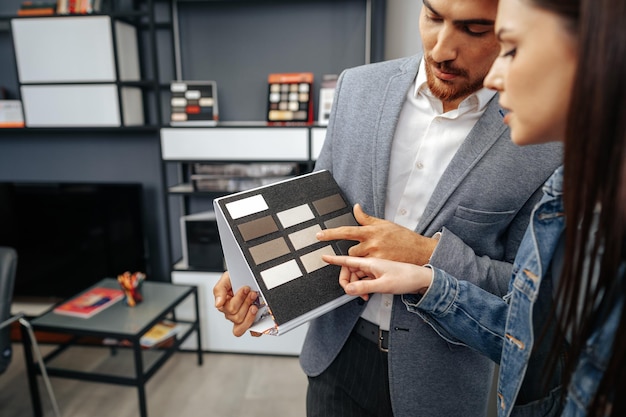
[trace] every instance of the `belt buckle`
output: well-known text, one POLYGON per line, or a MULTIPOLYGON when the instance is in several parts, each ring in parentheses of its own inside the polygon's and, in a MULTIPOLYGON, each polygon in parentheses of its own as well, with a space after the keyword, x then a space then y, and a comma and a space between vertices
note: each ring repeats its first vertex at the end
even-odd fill
POLYGON ((380 329, 380 326, 378 329, 378 347, 381 352, 384 352, 386 353, 390 350, 387 348, 383 347, 383 339, 384 341, 383 333, 384 331, 380 329))

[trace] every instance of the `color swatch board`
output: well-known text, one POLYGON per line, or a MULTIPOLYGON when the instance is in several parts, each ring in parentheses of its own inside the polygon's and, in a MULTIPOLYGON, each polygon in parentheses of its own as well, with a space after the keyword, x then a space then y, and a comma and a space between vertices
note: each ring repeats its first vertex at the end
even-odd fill
POLYGON ((268 76, 268 87, 269 85, 267 121, 271 124, 310 124, 313 122, 312 91, 314 77, 313 73, 273 73, 268 76))
POLYGON ((206 126, 215 126, 219 118, 217 95, 217 86, 215 81, 177 81, 171 83, 170 87, 171 95, 171 115, 170 126, 185 126, 189 125, 206 126))
POLYGON ((214 203, 220 238, 234 291, 245 285, 259 291, 261 302, 260 318, 251 330, 274 335, 280 335, 351 300, 353 296, 347 296, 338 283, 339 267, 325 263, 320 257, 324 254, 347 254, 348 249, 357 242, 351 241, 320 242, 316 238, 316 233, 324 229, 348 225, 353 226, 358 225, 352 214, 352 209, 330 173, 324 170, 300 176, 269 185, 215 199, 214 203))

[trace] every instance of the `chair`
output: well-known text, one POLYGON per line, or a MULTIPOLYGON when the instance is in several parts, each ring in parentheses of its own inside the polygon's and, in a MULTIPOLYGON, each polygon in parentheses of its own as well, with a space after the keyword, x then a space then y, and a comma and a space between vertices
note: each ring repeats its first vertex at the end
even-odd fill
POLYGON ((9 322, 5 323, 10 317, 11 311, 11 307, 17 262, 17 255, 14 249, 6 247, 0 247, 0 322, 2 322, 0 333, 0 375, 4 372, 11 361, 12 355, 12 349, 10 337, 9 322))
POLYGON ((25 329, 31 343, 33 351, 41 372, 55 415, 60 417, 60 413, 45 366, 40 350, 30 323, 25 318, 24 313, 19 313, 15 315, 11 316, 11 308, 17 263, 17 253, 13 248, 5 247, 0 247, 0 375, 4 372, 10 364, 12 357, 12 347, 10 335, 10 325, 15 322, 19 322, 25 329))

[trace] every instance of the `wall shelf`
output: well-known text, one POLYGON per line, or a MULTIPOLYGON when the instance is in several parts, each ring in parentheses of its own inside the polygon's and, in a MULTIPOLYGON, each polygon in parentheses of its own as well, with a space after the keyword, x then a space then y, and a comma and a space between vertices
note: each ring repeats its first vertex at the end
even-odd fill
MULTIPOLYGON (((113 127, 36 127, 14 128, 0 128, 0 132, 10 133, 12 135, 31 135, 36 136, 49 133, 63 133, 68 135, 81 137, 90 133, 108 133, 125 132, 130 133, 134 132, 143 133, 154 133, 155 135, 152 139, 158 140, 157 134, 161 128, 161 126, 141 125, 143 126, 113 127)), ((0 141, 1 139, 7 135, 0 135, 0 141)))

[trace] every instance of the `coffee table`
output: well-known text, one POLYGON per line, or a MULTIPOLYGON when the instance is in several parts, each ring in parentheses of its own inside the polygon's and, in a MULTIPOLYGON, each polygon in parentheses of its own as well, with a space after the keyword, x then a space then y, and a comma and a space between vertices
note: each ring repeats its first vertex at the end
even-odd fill
MULTIPOLYGON (((197 355, 198 365, 202 365, 203 361, 200 332, 198 294, 197 287, 159 282, 144 281, 142 288, 143 301, 134 307, 128 307, 123 299, 87 319, 57 314, 50 310, 30 321, 34 330, 69 335, 71 340, 61 344, 43 358, 49 376, 69 378, 97 382, 134 386, 138 389, 140 417, 147 417, 145 384, 190 335, 195 332, 197 336, 197 355), (134 375, 118 375, 100 370, 96 367, 86 370, 56 367, 51 361, 86 337, 126 341, 127 347, 115 347, 98 345, 111 350, 111 355, 115 357, 120 349, 131 349, 134 365, 134 375), (141 337, 157 323, 167 317, 181 324, 183 328, 170 346, 162 348, 143 349, 140 344, 141 337), (195 321, 176 320, 174 309, 192 295, 195 308, 195 321)), ((30 341, 24 338, 24 352, 26 360, 29 385, 32 397, 34 416, 42 417, 41 401, 37 385, 37 376, 40 372, 33 359, 30 341)), ((106 278, 89 288, 97 287, 120 288, 116 279, 106 278)))

